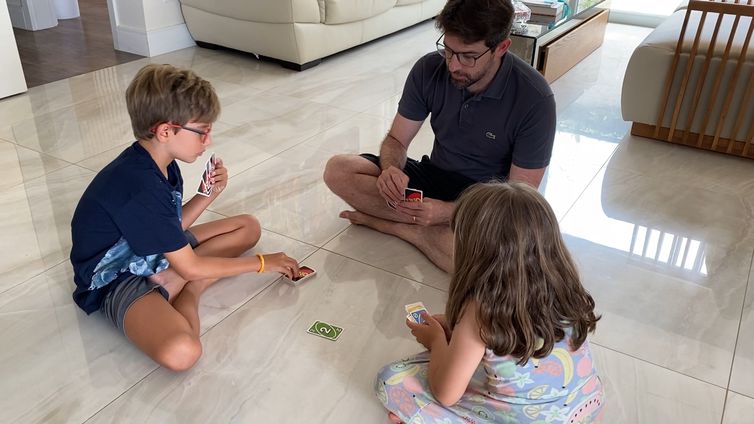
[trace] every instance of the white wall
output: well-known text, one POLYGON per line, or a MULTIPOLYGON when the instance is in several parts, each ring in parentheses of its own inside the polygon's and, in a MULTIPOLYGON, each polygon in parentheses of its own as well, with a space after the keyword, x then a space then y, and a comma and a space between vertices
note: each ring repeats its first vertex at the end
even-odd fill
POLYGON ((183 20, 178 0, 108 0, 115 49, 146 56, 154 56, 195 45, 183 20))
POLYGON ((58 25, 57 14, 52 0, 6 0, 11 21, 13 27, 34 31, 54 27, 58 25))
POLYGON ((27 91, 27 89, 15 39, 13 32, 8 9, 6 6, 0 5, 0 98, 2 98, 27 91))

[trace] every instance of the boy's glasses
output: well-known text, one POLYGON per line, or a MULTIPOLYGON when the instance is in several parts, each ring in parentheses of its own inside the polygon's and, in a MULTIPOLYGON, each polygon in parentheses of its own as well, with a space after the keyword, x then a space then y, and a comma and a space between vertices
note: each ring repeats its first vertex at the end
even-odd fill
POLYGON ((444 37, 444 33, 436 42, 436 46, 438 54, 442 56, 448 61, 452 60, 452 56, 456 56, 460 64, 465 67, 474 67, 478 59, 493 50, 490 48, 478 55, 475 55, 467 53, 461 53, 455 52, 439 41, 444 37))
MULTIPOLYGON (((211 126, 208 130, 204 131, 198 129, 189 127, 184 125, 180 125, 169 123, 164 123, 171 128, 182 129, 192 132, 200 136, 200 140, 203 144, 212 131, 211 126)), ((156 132, 157 125, 153 131, 153 133, 156 132)))

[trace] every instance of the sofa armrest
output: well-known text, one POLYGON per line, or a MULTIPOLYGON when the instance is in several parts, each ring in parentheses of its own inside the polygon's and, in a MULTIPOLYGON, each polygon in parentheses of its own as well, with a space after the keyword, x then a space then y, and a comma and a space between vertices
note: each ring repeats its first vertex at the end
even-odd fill
POLYGON ((320 14, 320 5, 318 0, 181 0, 182 5, 191 7, 214 15, 246 21, 265 23, 320 23, 323 19, 320 14))

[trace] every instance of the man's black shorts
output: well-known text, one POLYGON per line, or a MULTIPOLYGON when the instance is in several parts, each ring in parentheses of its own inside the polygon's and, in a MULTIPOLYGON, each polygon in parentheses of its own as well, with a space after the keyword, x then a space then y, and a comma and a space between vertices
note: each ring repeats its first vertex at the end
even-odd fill
MULTIPOLYGON (((422 190, 425 197, 446 201, 455 201, 465 189, 477 182, 458 173, 441 169, 432 164, 428 156, 424 155, 420 162, 410 158, 407 159, 403 172, 409 177, 409 183, 407 187, 422 190)), ((373 154, 365 153, 360 155, 381 168, 380 163, 380 157, 373 154)))

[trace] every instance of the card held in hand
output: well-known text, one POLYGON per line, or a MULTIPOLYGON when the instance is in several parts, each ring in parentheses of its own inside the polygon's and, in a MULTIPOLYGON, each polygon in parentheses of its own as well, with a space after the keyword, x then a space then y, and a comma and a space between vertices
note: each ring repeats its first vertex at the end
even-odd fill
POLYGON ((423 324, 427 322, 421 317, 422 312, 429 314, 428 310, 425 307, 422 302, 417 302, 406 305, 405 307, 407 314, 407 319, 415 323, 423 324))
POLYGON ((307 331, 309 333, 335 342, 343 331, 344 330, 340 327, 318 320, 313 323, 307 331))
POLYGON ((210 157, 205 164, 200 183, 197 189, 197 193, 203 196, 208 197, 212 194, 214 184, 211 181, 211 173, 215 170, 216 158, 214 152, 210 157))
POLYGON ((404 201, 409 202, 423 202, 423 191, 418 189, 406 188, 404 192, 404 201))

